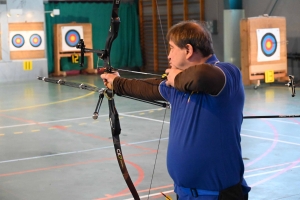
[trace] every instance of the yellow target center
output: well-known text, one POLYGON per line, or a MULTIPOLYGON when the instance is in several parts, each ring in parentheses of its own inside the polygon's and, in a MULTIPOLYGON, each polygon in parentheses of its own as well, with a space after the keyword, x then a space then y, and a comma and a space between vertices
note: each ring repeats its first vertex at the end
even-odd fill
POLYGON ((34 43, 37 43, 38 41, 37 37, 36 39, 35 37, 33 40, 34 43))
POLYGON ((71 36, 70 39, 72 42, 76 40, 76 37, 75 36, 71 36))
POLYGON ((19 43, 17 44, 21 43, 21 39, 17 38, 19 39, 16 39, 16 43, 19 43))
POLYGON ((271 48, 272 44, 269 40, 266 44, 266 46, 269 50, 271 48))

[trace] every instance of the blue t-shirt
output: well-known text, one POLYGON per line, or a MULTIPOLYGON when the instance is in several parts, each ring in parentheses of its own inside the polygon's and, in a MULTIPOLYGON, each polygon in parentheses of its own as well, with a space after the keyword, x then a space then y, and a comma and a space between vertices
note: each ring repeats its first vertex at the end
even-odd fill
POLYGON ((176 88, 166 86, 165 82, 161 83, 159 89, 161 94, 171 105, 171 113, 169 139, 167 158, 167 165, 168 171, 175 184, 182 187, 215 191, 219 191, 234 185, 241 181, 244 171, 244 166, 241 153, 241 148, 240 144, 241 140, 240 132, 243 118, 244 92, 240 70, 234 65, 227 63, 217 63, 218 59, 213 55, 206 63, 215 64, 224 72, 226 79, 225 85, 221 92, 215 96, 203 93, 185 93, 175 89, 176 88))

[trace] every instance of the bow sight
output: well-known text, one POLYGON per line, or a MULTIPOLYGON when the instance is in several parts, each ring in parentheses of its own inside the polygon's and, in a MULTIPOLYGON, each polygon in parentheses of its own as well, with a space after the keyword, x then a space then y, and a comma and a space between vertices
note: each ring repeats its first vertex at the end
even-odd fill
POLYGON ((104 60, 108 58, 109 58, 108 55, 108 50, 100 50, 85 48, 84 40, 82 39, 81 38, 79 42, 76 46, 77 49, 80 49, 81 53, 81 59, 80 66, 83 67, 84 63, 84 53, 89 52, 97 53, 97 55, 100 59, 104 60))
MULTIPOLYGON (((108 34, 106 41, 105 48, 104 50, 100 50, 85 48, 84 40, 81 38, 79 42, 76 46, 76 48, 81 50, 81 61, 80 66, 83 67, 84 63, 84 53, 89 52, 91 52, 96 53, 99 58, 104 61, 103 67, 105 68, 105 72, 111 73, 115 71, 117 71, 111 67, 110 62, 110 52, 113 41, 117 38, 119 29, 120 22, 120 18, 118 16, 118 10, 120 1, 116 1, 115 3, 114 1, 111 19, 110 26, 108 34)), ((100 72, 98 67, 98 73, 100 72)))
POLYGON ((296 85, 295 86, 294 76, 293 75, 289 75, 289 82, 286 84, 284 85, 288 85, 286 86, 291 87, 292 91, 292 95, 290 96, 295 97, 295 93, 296 95, 295 91, 296 85))

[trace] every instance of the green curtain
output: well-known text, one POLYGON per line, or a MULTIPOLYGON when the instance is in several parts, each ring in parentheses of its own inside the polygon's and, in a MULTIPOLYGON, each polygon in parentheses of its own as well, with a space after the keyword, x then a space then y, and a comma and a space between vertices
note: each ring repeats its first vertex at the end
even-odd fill
MULTIPOLYGON (((54 71, 53 36, 53 25, 56 24, 76 22, 79 23, 91 23, 92 25, 93 49, 104 50, 106 40, 108 33, 112 9, 112 3, 82 2, 62 2, 54 3, 50 2, 45 4, 45 10, 48 11, 55 9, 60 9, 60 16, 51 17, 48 13, 45 17, 46 23, 47 53, 48 59, 48 72, 51 73, 54 71)), ((125 68, 142 67, 142 56, 139 35, 139 29, 137 9, 137 3, 121 3, 119 9, 119 14, 121 21, 118 37, 114 40, 111 51, 111 65, 115 68, 125 68)), ((95 68, 103 65, 103 61, 99 60, 96 54, 94 54, 94 64, 95 68)), ((70 60, 67 60, 66 63, 71 64, 70 60)), ((74 67, 78 69, 78 65, 74 67)), ((69 66, 68 68, 75 68, 69 66)), ((90 48, 87 45, 86 48, 90 48)))

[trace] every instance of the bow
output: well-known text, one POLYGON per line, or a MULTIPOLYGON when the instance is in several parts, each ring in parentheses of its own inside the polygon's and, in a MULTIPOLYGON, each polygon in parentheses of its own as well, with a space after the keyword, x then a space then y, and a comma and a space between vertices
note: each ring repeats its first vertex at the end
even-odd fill
MULTIPOLYGON (((112 91, 107 90, 106 94, 107 94, 108 98, 109 112, 109 117, 112 135, 115 152, 118 162, 121 171, 125 181, 133 197, 138 200, 140 199, 136 189, 133 183, 126 167, 121 147, 120 140, 121 129, 119 120, 119 116, 115 106, 113 95, 114 95, 112 91)), ((111 73, 113 72, 113 68, 110 64, 110 52, 113 41, 117 38, 118 34, 120 19, 118 13, 120 2, 119 0, 113 0, 112 14, 111 19, 108 35, 106 42, 104 51, 97 54, 103 61, 105 70, 106 72, 111 73)), ((104 97, 100 94, 101 99, 104 97)))
MULTIPOLYGON (((112 135, 115 151, 119 166, 124 178, 127 185, 131 193, 135 200, 139 200, 140 199, 135 187, 130 177, 126 166, 124 161, 123 154, 121 148, 119 135, 121 134, 121 131, 118 113, 116 109, 113 96, 114 96, 113 91, 108 89, 100 90, 93 88, 91 90, 96 90, 100 93, 96 108, 92 118, 97 119, 100 107, 104 96, 108 97, 109 111, 109 117, 112 135)), ((104 72, 111 73, 115 72, 110 63, 110 52, 112 43, 117 37, 120 23, 120 19, 118 15, 118 11, 120 3, 120 0, 113 0, 113 4, 112 13, 109 31, 104 50, 97 50, 85 48, 83 39, 81 39, 75 47, 81 49, 81 61, 80 65, 83 66, 84 64, 84 52, 92 52, 97 53, 98 57, 103 60, 104 65, 103 68, 98 68, 97 70, 100 74, 104 72)), ((122 96, 129 98, 164 107, 169 109, 169 104, 155 101, 153 102, 146 101, 126 96, 122 96)), ((63 81, 57 81, 57 84, 61 84, 70 86, 74 83, 67 83, 63 81)), ((151 75, 160 76, 160 75, 141 72, 133 72, 138 73, 151 75)), ((153 177, 153 173, 149 190, 148 199, 150 193, 153 177)), ((166 75, 164 73, 161 77, 162 79, 166 79, 166 75)), ((78 87, 83 89, 83 84, 78 87)), ((125 71, 129 71, 120 69, 118 70, 125 71)), ((155 164, 157 158, 157 153, 156 155, 155 164)), ((155 165, 154 166, 153 172, 154 174, 155 165)), ((43 79, 45 82, 46 80, 44 77, 43 79)), ((161 139, 162 130, 160 137, 161 139)), ((85 89, 89 88, 84 88, 85 89)))
MULTIPOLYGON (((140 199, 135 187, 131 179, 126 166, 125 163, 120 143, 120 136, 121 130, 118 113, 116 109, 114 100, 113 95, 114 97, 113 91, 107 89, 100 93, 99 98, 93 118, 96 119, 98 116, 98 112, 104 96, 108 97, 109 113, 109 117, 112 135, 115 152, 121 172, 122 172, 124 179, 133 197, 138 200, 140 199)), ((113 4, 112 11, 110 26, 104 50, 97 50, 89 49, 85 48, 84 42, 82 38, 76 47, 81 49, 81 66, 83 66, 83 57, 85 52, 93 52, 97 53, 98 57, 103 60, 105 72, 110 73, 115 72, 110 63, 110 52, 113 41, 117 38, 120 23, 120 19, 118 15, 119 6, 120 4, 120 0, 113 0, 113 4)), ((98 69, 98 72, 101 72, 101 69, 98 69)))
MULTIPOLYGON (((43 77, 37 77, 38 80, 44 80, 42 81, 78 88, 93 91, 99 93, 99 97, 95 111, 93 115, 93 119, 97 119, 101 104, 105 95, 108 99, 109 113, 109 117, 112 135, 115 152, 119 166, 125 181, 131 193, 135 200, 139 200, 140 198, 127 170, 124 159, 121 147, 120 140, 121 129, 119 120, 119 116, 115 106, 114 97, 113 99, 114 94, 112 90, 106 89, 101 89, 82 84, 75 83, 43 77)), ((82 38, 75 47, 81 50, 81 61, 80 66, 82 67, 84 64, 84 53, 89 52, 97 53, 98 57, 103 60, 103 68, 97 68, 98 73, 104 73, 102 72, 112 73, 117 70, 113 69, 110 63, 110 52, 112 45, 113 41, 117 38, 120 24, 120 19, 118 15, 118 11, 120 3, 120 0, 113 0, 112 12, 110 26, 104 50, 98 50, 86 48, 82 38)), ((151 102, 125 96, 122 96, 132 99, 141 101, 155 105, 161 106, 169 109, 169 104, 155 101, 151 102)), ((141 73, 144 74, 150 74, 148 73, 141 73)), ((164 78, 164 75, 161 77, 164 78)), ((150 188, 149 191, 150 194, 150 188)))

